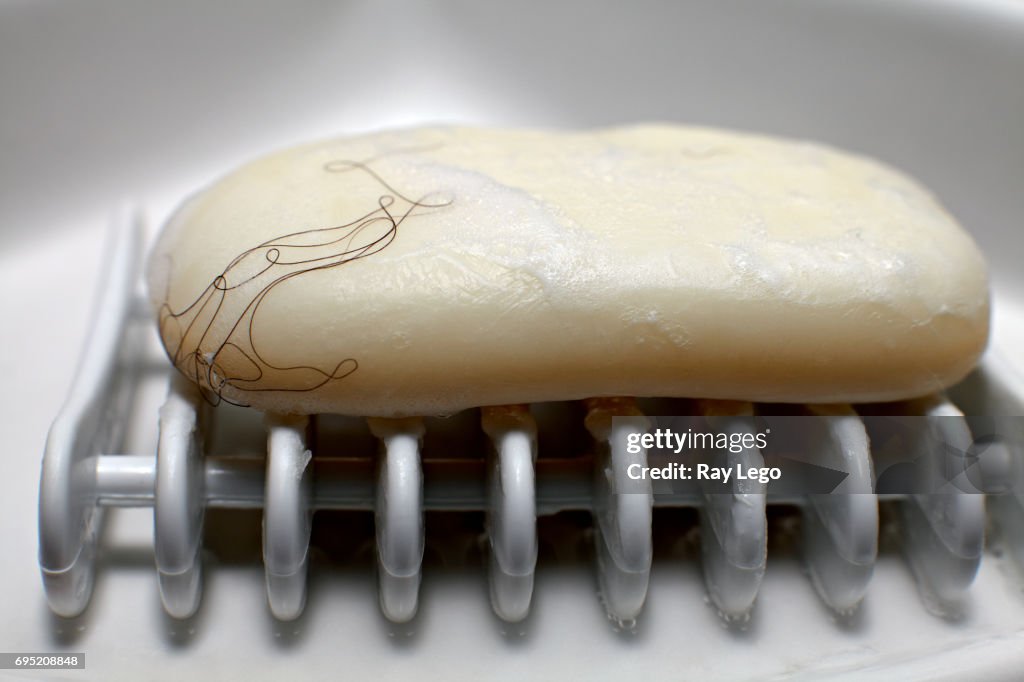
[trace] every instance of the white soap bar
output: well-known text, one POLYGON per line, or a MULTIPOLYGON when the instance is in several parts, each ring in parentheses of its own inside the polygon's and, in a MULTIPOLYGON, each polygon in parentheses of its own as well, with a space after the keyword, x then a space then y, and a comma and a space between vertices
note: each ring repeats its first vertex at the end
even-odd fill
POLYGON ((877 162, 810 143, 680 126, 637 126, 579 133, 442 128, 391 131, 306 145, 251 162, 187 201, 170 220, 151 257, 148 282, 163 341, 176 367, 199 384, 208 397, 288 413, 337 413, 376 416, 443 414, 474 406, 609 396, 673 396, 794 402, 865 402, 915 397, 948 387, 971 369, 987 342, 989 301, 986 265, 973 241, 923 188, 877 162))

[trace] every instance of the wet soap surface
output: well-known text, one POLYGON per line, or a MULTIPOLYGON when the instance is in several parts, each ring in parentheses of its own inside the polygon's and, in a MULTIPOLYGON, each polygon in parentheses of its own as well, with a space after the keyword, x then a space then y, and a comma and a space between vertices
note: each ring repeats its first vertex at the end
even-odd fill
POLYGON ((449 413, 470 406, 620 394, 686 396, 796 402, 887 400, 931 393, 959 379, 973 364, 988 338, 988 292, 985 265, 973 242, 922 187, 879 163, 817 145, 709 129, 649 125, 579 133, 445 128, 410 129, 311 144, 251 162, 188 201, 169 222, 150 260, 150 295, 159 316, 162 336, 175 364, 216 398, 281 411, 384 415, 449 413))

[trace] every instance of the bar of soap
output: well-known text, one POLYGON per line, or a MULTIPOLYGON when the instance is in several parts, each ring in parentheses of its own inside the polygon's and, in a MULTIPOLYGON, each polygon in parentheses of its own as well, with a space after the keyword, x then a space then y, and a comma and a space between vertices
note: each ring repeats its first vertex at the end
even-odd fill
POLYGON ((907 177, 874 161, 811 143, 671 125, 641 125, 582 133, 436 127, 391 131, 315 143, 271 155, 244 165, 187 201, 170 219, 151 256, 147 280, 163 343, 176 368, 196 382, 207 397, 279 412, 393 416, 446 414, 474 406, 613 396, 674 396, 780 402, 859 402, 904 399, 939 391, 966 375, 988 342, 989 297, 986 264, 972 240, 925 190, 907 177))

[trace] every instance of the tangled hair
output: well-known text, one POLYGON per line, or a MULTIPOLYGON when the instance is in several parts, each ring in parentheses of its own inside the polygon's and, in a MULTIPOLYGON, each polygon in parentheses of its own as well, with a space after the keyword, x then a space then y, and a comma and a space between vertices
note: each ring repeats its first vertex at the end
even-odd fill
POLYGON ((336 268, 379 253, 395 240, 399 228, 408 218, 451 205, 452 200, 432 199, 432 193, 413 199, 396 190, 369 166, 371 161, 336 160, 323 165, 326 173, 360 172, 368 176, 383 189, 372 209, 344 224, 291 232, 260 243, 235 256, 193 301, 180 310, 171 309, 166 295, 157 315, 160 333, 175 368, 197 384, 205 400, 214 405, 225 399, 224 390, 230 387, 232 395, 247 392, 278 391, 301 392, 314 390, 329 382, 345 378, 358 369, 357 358, 341 358, 331 367, 316 367, 309 365, 284 366, 273 364, 261 353, 254 335, 255 320, 266 296, 282 282, 311 272, 336 268))

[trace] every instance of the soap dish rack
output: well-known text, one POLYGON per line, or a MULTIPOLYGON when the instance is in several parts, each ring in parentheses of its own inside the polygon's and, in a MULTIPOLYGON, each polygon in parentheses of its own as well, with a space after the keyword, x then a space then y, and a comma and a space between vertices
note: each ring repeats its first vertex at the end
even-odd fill
MULTIPOLYGON (((39 563, 49 605, 59 616, 74 617, 87 609, 94 581, 98 527, 106 507, 153 507, 155 554, 161 600, 169 616, 186 619, 198 609, 202 590, 201 550, 204 513, 208 507, 262 508, 266 592, 272 614, 283 621, 299 617, 305 604, 312 516, 317 509, 371 509, 375 514, 380 603, 386 618, 403 623, 416 614, 425 541, 424 512, 436 510, 485 511, 490 549, 491 602, 497 615, 508 622, 524 619, 530 607, 538 549, 537 517, 567 510, 592 511, 601 597, 610 617, 623 623, 635 619, 644 605, 652 561, 652 508, 664 506, 696 508, 699 512, 703 569, 709 596, 725 618, 740 618, 752 608, 766 567, 767 505, 799 505, 803 519, 804 556, 813 585, 826 604, 841 613, 855 608, 868 588, 877 552, 879 500, 895 500, 909 565, 923 590, 944 605, 964 598, 982 558, 987 514, 1002 533, 1008 555, 1024 568, 1024 438, 987 439, 980 460, 983 484, 968 480, 931 494, 877 495, 872 488, 873 457, 864 423, 851 406, 807 407, 813 413, 829 416, 834 427, 810 434, 806 444, 848 475, 832 494, 775 495, 760 483, 734 481, 728 495, 691 488, 659 495, 628 480, 629 466, 646 463, 646 450, 630 454, 625 431, 648 423, 635 402, 621 398, 586 401, 586 428, 594 442, 590 456, 563 458, 538 453, 538 426, 528 406, 482 408, 479 425, 491 443, 486 457, 424 458, 421 450, 426 427, 423 418, 366 420, 380 447, 376 460, 311 452, 308 442, 311 417, 266 414, 266 457, 204 452, 204 437, 218 411, 205 404, 194 385, 174 373, 160 416, 157 454, 121 454, 126 419, 143 364, 143 334, 152 334, 151 312, 138 294, 143 235, 139 214, 125 208, 112 223, 93 325, 68 397, 50 430, 42 466, 39 503, 39 563)), ((950 456, 929 447, 931 431, 941 430, 967 453, 980 441, 970 433, 993 433, 994 417, 965 417, 951 398, 937 396, 906 405, 922 417, 906 447, 928 460, 950 456)), ((699 416, 732 433, 746 429, 750 404, 713 404, 699 416)), ((967 382, 984 383, 985 394, 1013 403, 1007 414, 1021 414, 1021 396, 981 371, 967 382)), ((759 466, 765 462, 756 448, 721 456, 721 464, 759 466)), ((950 394, 970 396, 970 386, 950 394)))

